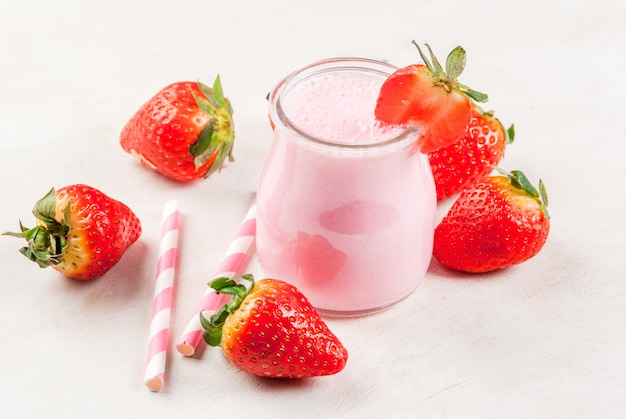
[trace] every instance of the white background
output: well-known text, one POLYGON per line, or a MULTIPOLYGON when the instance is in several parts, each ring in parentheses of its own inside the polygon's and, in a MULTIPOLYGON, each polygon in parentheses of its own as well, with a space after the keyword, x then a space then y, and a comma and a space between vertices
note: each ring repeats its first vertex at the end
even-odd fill
MULTIPOLYGON (((622 395, 626 380, 626 272, 624 259, 626 194, 623 185, 626 157, 624 141, 626 50, 626 4, 623 0, 437 1, 190 1, 77 1, 6 0, 0 8, 0 176, 1 183, 0 231, 17 230, 19 219, 32 226, 31 206, 52 187, 85 182, 128 204, 141 219, 145 233, 107 276, 86 284, 64 278, 51 269, 42 270, 17 253, 22 241, 0 236, 0 416, 8 418, 55 417, 225 417, 249 410, 262 417, 433 417, 528 418, 617 417, 623 413, 622 395), (508 150, 502 167, 523 170, 535 184, 540 176, 549 190, 552 231, 543 252, 525 264, 492 274, 468 276, 450 272, 433 262, 424 282, 412 296, 385 312, 357 319, 326 319, 351 353, 346 370, 335 376, 293 382, 258 379, 233 368, 215 347, 192 359, 170 354, 165 389, 154 394, 142 386, 162 205, 169 199, 177 199, 184 214, 172 325, 173 341, 180 335, 251 201, 272 136, 267 119, 266 94, 282 76, 301 64, 334 56, 357 56, 385 60, 401 67, 419 60, 411 41, 429 42, 442 59, 458 43, 468 51, 467 69, 460 80, 491 95, 489 105, 506 125, 516 123, 517 140, 508 150), (160 88, 176 80, 201 80, 210 84, 218 73, 234 106, 237 135, 234 162, 209 180, 179 185, 141 167, 119 147, 118 133, 134 111, 160 88)), ((248 270, 262 276, 254 260, 248 270)), ((441 204, 439 218, 451 203, 441 204)))

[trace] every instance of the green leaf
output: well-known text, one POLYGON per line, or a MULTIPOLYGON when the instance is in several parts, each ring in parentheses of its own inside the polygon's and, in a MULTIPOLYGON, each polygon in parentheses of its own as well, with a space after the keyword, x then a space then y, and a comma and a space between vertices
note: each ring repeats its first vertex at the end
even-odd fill
POLYGON ((247 292, 247 288, 243 285, 237 284, 235 282, 235 284, 231 286, 227 286, 220 288, 218 292, 222 294, 226 294, 234 296, 241 296, 239 297, 245 296, 247 292))
POLYGON ((422 60, 426 66, 430 71, 434 73, 436 71, 435 70, 429 59, 424 53, 420 47, 416 42, 414 39, 412 42, 416 47, 422 60))
POLYGON ((204 95, 198 95, 194 93, 193 95, 196 102, 199 108, 207 113, 212 117, 214 117, 216 112, 217 104, 218 103, 212 103, 208 101, 204 95))
POLYGON ((20 220, 19 224, 20 228, 20 232, 9 232, 9 231, 2 233, 2 235, 19 238, 24 238, 29 241, 29 237, 32 233, 31 232, 32 229, 29 229, 24 226, 20 220))
POLYGON ((223 107, 225 106, 225 100, 223 91, 221 83, 220 77, 218 74, 213 85, 213 94, 218 103, 223 107))
POLYGON ((250 274, 244 274, 246 275, 237 276, 232 278, 228 277, 220 277, 215 279, 209 283, 209 287, 213 288, 216 292, 240 297, 242 299, 246 297, 254 283, 254 277, 250 274), (242 279, 248 281, 248 286, 242 284, 237 282, 236 279, 242 279))
POLYGON ((515 135, 514 124, 510 124, 512 125, 506 130, 507 138, 507 144, 509 144, 513 143, 515 139, 515 135))
POLYGON ((41 220, 46 224, 56 222, 56 203, 57 197, 55 189, 51 188, 50 190, 44 197, 37 201, 32 211, 33 215, 37 218, 41 220))
POLYGON ((69 226, 71 222, 71 206, 69 200, 63 211, 63 221, 64 225, 68 226, 68 230, 69 230, 69 226))
MULTIPOLYGON (((204 155, 211 147, 213 142, 214 126, 213 121, 209 121, 205 127, 201 131, 196 142, 191 144, 188 150, 191 155, 196 159, 204 155)), ((202 162, 198 165, 196 161, 196 167, 201 165, 205 162, 202 162)))
POLYGON ((544 182, 543 182, 540 178, 539 183, 540 196, 545 205, 548 206, 548 197, 544 182))
POLYGON ((209 320, 200 312, 200 320, 203 330, 203 338, 208 345, 217 346, 221 343, 222 331, 223 326, 228 317, 238 309, 242 302, 252 289, 254 285, 254 276, 247 274, 232 278, 226 277, 219 277, 210 282, 209 286, 219 293, 227 294, 232 296, 231 300, 220 308, 209 320), (237 282, 236 279, 242 279, 248 281, 248 286, 237 282))
POLYGON ((212 288, 217 291, 222 288, 225 287, 230 286, 237 283, 230 277, 218 277, 209 282, 208 286, 212 288))
POLYGON ((445 73, 442 66, 434 54, 429 44, 425 42, 425 45, 428 49, 432 64, 436 74, 443 74, 445 73))
POLYGON ((199 315, 201 324, 203 329, 203 338, 208 345, 213 346, 219 346, 221 342, 222 332, 222 327, 208 320, 201 311, 199 315))
POLYGON ((475 102, 482 103, 486 102, 488 99, 488 95, 484 93, 475 90, 457 81, 457 85, 460 90, 475 101, 475 102))
POLYGON ((548 198, 545 186, 541 178, 539 181, 539 191, 532 185, 524 173, 518 170, 512 170, 510 173, 496 166, 495 168, 499 173, 508 178, 513 186, 524 191, 536 201, 540 206, 543 213, 547 219, 551 219, 547 210, 548 202, 548 198))
POLYGON ((200 107, 208 112, 210 111, 205 107, 211 108, 213 113, 217 109, 224 106, 224 100, 223 93, 221 90, 221 85, 218 83, 221 92, 217 92, 206 85, 198 81, 198 89, 202 92, 203 96, 199 101, 197 97, 196 99, 197 102, 200 107), (202 102, 204 102, 204 106, 203 106, 202 102))
POLYGON ((544 214, 547 219, 551 219, 547 209, 549 202, 547 193, 544 182, 540 179, 539 182, 539 193, 541 198, 542 206, 542 210, 544 214))
POLYGON ((457 46, 456 48, 451 51, 447 58, 446 63, 446 72, 449 78, 454 79, 458 78, 464 70, 466 62, 466 52, 461 46, 457 46))
POLYGON ((518 170, 514 170, 510 172, 510 178, 513 184, 520 189, 524 190, 526 192, 531 196, 535 198, 539 197, 539 194, 537 190, 530 182, 523 172, 518 170))

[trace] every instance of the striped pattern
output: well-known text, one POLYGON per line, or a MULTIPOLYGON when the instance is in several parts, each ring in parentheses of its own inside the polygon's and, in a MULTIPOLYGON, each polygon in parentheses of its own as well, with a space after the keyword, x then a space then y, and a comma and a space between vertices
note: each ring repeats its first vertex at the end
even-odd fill
POLYGON ((171 200, 164 205, 158 259, 156 273, 156 280, 154 292, 147 359, 144 382, 145 386, 152 391, 160 391, 165 382, 165 369, 169 334, 173 289, 174 275, 176 266, 179 225, 179 213, 177 201, 171 200))
MULTIPOLYGON (((219 265, 214 278, 226 276, 231 277, 236 275, 244 269, 255 240, 256 232, 256 204, 253 203, 243 220, 238 229, 222 260, 219 265)), ((212 288, 208 287, 206 291, 195 310, 176 346, 177 351, 185 356, 193 356, 202 339, 203 332, 200 321, 200 314, 202 311, 207 318, 211 315, 223 304, 225 296, 216 294, 212 288)))

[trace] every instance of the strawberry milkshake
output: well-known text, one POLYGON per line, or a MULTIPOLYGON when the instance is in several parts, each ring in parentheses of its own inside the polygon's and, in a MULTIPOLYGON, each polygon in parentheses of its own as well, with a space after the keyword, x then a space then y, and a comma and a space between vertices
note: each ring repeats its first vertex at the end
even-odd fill
POLYGON ((423 278, 431 259, 435 219, 436 195, 430 167, 425 155, 410 152, 420 132, 416 128, 382 125, 375 120, 374 110, 380 86, 394 68, 388 64, 364 59, 344 58, 321 61, 297 70, 280 82, 270 96, 270 117, 275 126, 275 137, 260 180, 257 201, 257 254, 265 275, 294 284, 323 314, 356 315, 378 311, 408 296, 423 278))

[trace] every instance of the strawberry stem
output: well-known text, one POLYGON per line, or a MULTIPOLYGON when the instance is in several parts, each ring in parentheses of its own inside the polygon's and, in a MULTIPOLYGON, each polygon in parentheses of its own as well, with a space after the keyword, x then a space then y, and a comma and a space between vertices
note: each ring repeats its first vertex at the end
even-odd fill
POLYGON ((217 346, 221 344, 222 330, 223 326, 227 318, 238 309, 242 302, 251 291, 254 286, 254 276, 249 274, 233 277, 219 277, 207 284, 219 294, 226 294, 232 296, 231 300, 220 308, 217 312, 208 319, 200 312, 200 320, 203 330, 203 337, 206 343, 212 346, 217 346), (246 285, 242 284, 241 280, 249 281, 246 285), (238 278, 241 281, 237 282, 238 278))
POLYGON ((42 268, 59 264, 63 259, 63 252, 66 246, 66 237, 69 231, 70 209, 70 204, 68 203, 64 211, 64 219, 62 223, 55 219, 57 195, 53 187, 47 194, 36 203, 32 211, 33 215, 42 223, 32 228, 27 228, 20 222, 20 233, 8 232, 2 233, 5 235, 19 238, 23 238, 27 241, 27 245, 21 248, 20 252, 31 261, 35 262, 42 268))
POLYGON ((457 78, 461 75, 465 68, 466 60, 466 51, 459 45, 450 52, 446 60, 446 69, 444 70, 434 54, 428 43, 424 44, 429 51, 430 59, 425 54, 415 40, 411 41, 416 47, 428 70, 432 73, 435 84, 444 88, 448 93, 454 89, 458 89, 476 102, 485 102, 489 99, 487 94, 477 91, 459 82, 457 78))
POLYGON ((194 163, 197 168, 212 160, 211 165, 205 176, 206 178, 216 171, 220 170, 226 160, 233 161, 232 152, 234 140, 234 128, 233 111, 231 103, 225 98, 219 75, 215 79, 212 89, 201 82, 197 82, 198 88, 203 95, 193 94, 199 108, 203 110, 210 116, 210 120, 200 133, 196 142, 190 145, 188 151, 194 158, 194 163))
POLYGON ((544 215, 545 215, 546 219, 551 219, 547 209, 548 203, 548 198, 545 186, 541 178, 539 181, 539 191, 534 187, 523 172, 518 170, 512 170, 510 173, 496 166, 497 171, 508 178, 512 186, 522 190, 538 202, 544 215))

